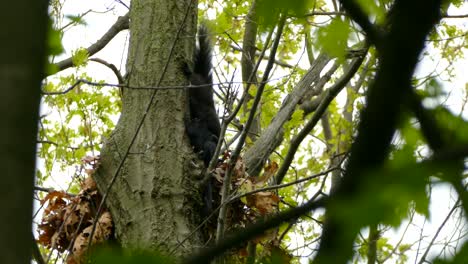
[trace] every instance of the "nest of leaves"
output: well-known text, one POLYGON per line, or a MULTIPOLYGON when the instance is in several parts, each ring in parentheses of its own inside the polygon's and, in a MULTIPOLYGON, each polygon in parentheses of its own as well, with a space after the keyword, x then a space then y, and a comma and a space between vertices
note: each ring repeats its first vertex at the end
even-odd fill
MULTIPOLYGON (((240 157, 232 170, 232 175, 230 185, 230 195, 228 200, 232 200, 228 208, 228 212, 226 222, 229 230, 239 229, 247 226, 255 222, 259 219, 266 218, 278 213, 278 207, 280 198, 275 190, 262 190, 270 185, 273 176, 278 171, 278 163, 271 162, 265 166, 261 175, 255 176, 250 176, 246 171, 246 165, 240 157)), ((263 255, 271 256, 273 251, 276 254, 281 253, 283 259, 290 259, 289 254, 280 248, 278 229, 268 231, 250 242, 263 245, 263 255)), ((229 166, 230 152, 225 152, 222 160, 213 172, 215 195, 214 194, 215 204, 218 207, 221 202, 221 191, 225 176, 229 166)), ((241 258, 247 256, 247 243, 235 249, 241 258)), ((213 230, 212 236, 215 230, 213 230)), ((283 263, 289 263, 288 261, 283 263)))
MULTIPOLYGON (((230 186, 230 198, 239 197, 230 203, 230 210, 228 222, 230 227, 244 227, 260 218, 276 213, 280 199, 275 190, 271 191, 262 191, 261 189, 267 187, 272 177, 278 169, 278 164, 274 162, 269 163, 264 169, 262 175, 258 176, 250 176, 246 171, 245 162, 239 157, 232 171, 230 186)), ((212 173, 214 179, 216 195, 214 195, 216 205, 220 204, 222 187, 229 164, 230 152, 224 153, 222 161, 212 173)))
POLYGON ((81 263, 88 249, 88 244, 96 245, 113 237, 113 224, 111 216, 107 209, 103 210, 98 219, 96 219, 96 214, 102 198, 97 189, 96 183, 91 176, 97 166, 98 158, 90 158, 88 157, 82 160, 93 164, 93 169, 87 171, 88 177, 81 182, 81 191, 76 195, 70 194, 63 191, 50 191, 41 201, 42 206, 46 205, 41 222, 38 226, 39 236, 37 242, 49 249, 56 250, 62 253, 66 251, 69 253, 66 262, 68 264, 81 263), (98 221, 91 242, 90 238, 93 227, 94 221, 98 221))

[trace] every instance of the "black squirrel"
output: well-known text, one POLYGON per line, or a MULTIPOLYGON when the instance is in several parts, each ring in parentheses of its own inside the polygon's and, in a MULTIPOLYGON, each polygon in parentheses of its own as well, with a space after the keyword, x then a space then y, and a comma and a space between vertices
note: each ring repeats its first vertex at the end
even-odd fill
MULTIPOLYGON (((221 129, 213 98, 212 58, 212 47, 209 39, 207 27, 201 25, 198 31, 198 47, 195 49, 193 61, 193 70, 187 65, 185 65, 185 73, 190 82, 191 86, 188 93, 189 99, 190 118, 186 119, 185 124, 187 133, 195 152, 200 154, 205 166, 207 168, 215 152, 221 129)), ((204 209, 204 215, 207 216, 212 210, 212 184, 210 179, 203 191, 204 209)))

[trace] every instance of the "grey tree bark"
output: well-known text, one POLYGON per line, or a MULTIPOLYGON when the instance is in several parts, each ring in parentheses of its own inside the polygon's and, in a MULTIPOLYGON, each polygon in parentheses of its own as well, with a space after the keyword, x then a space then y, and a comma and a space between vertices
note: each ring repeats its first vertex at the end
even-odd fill
MULTIPOLYGON (((187 98, 185 89, 128 89, 123 89, 122 100, 123 104, 121 117, 114 131, 103 147, 101 154, 101 165, 95 178, 99 188, 103 194, 109 191, 106 203, 110 209, 115 225, 117 238, 124 247, 129 246, 167 252, 179 247, 175 254, 184 255, 203 245, 200 233, 190 235, 199 222, 196 197, 200 197, 195 182, 200 170, 192 160, 196 160, 185 133, 184 116, 187 105, 187 98), (188 237, 182 246, 177 245, 188 237), (137 130, 143 117, 141 129, 137 130), (109 188, 115 176, 115 183, 109 188), (132 144, 135 133, 138 133, 132 144)), ((148 87, 187 86, 187 81, 182 72, 183 63, 191 59, 195 42, 197 0, 176 0, 172 1, 154 0, 134 0, 131 7, 130 18, 130 40, 127 67, 127 84, 131 87, 148 87)))
POLYGON ((266 129, 262 133, 253 146, 247 150, 243 157, 245 161, 247 170, 250 175, 258 175, 262 168, 265 162, 271 154, 281 143, 283 139, 283 126, 291 117, 301 100, 306 100, 308 99, 307 93, 311 91, 311 87, 319 81, 320 77, 320 73, 330 60, 327 56, 322 56, 317 59, 292 92, 285 98, 279 111, 266 129))
MULTIPOLYGON (((245 31, 243 39, 243 48, 241 60, 242 72, 242 80, 244 84, 244 93, 248 92, 246 87, 252 86, 249 82, 253 83, 257 87, 259 84, 256 76, 257 72, 253 72, 256 64, 255 57, 256 51, 257 29, 258 31, 256 8, 256 0, 252 0, 245 22, 245 31)), ((253 142, 257 139, 261 131, 260 116, 261 111, 260 107, 256 110, 257 113, 253 120, 248 132, 249 132, 248 136, 253 142)), ((246 99, 244 102, 243 107, 244 115, 247 116, 250 110, 248 104, 254 97, 248 93, 246 99)))

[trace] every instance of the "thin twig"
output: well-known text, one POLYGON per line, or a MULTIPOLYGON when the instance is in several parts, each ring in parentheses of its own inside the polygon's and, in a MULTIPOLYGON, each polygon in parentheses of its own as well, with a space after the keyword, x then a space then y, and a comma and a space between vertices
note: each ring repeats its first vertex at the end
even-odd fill
POLYGON ((449 212, 444 220, 438 228, 430 242, 420 260, 418 263, 419 264, 424 264, 427 256, 437 237, 443 228, 457 208, 460 206, 461 200, 462 199, 458 198, 451 210, 449 212))
MULTIPOLYGON (((254 118, 257 107, 259 103, 270 72, 273 66, 274 61, 276 52, 286 20, 286 16, 282 15, 279 22, 278 27, 277 34, 275 39, 271 50, 271 54, 267 65, 265 71, 262 81, 259 86, 253 103, 251 108, 247 122, 243 129, 236 148, 233 153, 224 179, 221 196, 221 203, 223 204, 226 200, 229 194, 229 189, 231 178, 232 171, 239 155, 246 138, 249 130, 254 118)), ((218 244, 224 236, 225 228, 224 222, 227 212, 227 205, 221 207, 219 214, 216 235, 216 240, 218 244)), ((249 94, 246 91, 245 94, 249 94)))
POLYGON ((38 264, 46 264, 46 263, 39 249, 39 247, 34 237, 35 236, 31 234, 32 236, 32 254, 34 258, 34 259, 37 263, 38 264))
POLYGON ((108 62, 102 59, 98 58, 91 58, 90 61, 93 61, 101 64, 109 68, 113 71, 117 78, 119 84, 123 84, 124 83, 124 79, 120 72, 115 65, 108 62))
MULTIPOLYGON (((294 66, 286 62, 275 59, 274 62, 276 64, 283 67, 288 68, 294 68, 294 66)), ((233 50, 241 52, 244 52, 242 48, 233 44, 230 45, 230 46, 233 50)), ((255 54, 258 58, 261 54, 260 52, 256 52, 255 54)), ((269 56, 264 56, 263 59, 265 60, 269 60, 269 56)))
POLYGON ((323 176, 335 170, 340 169, 339 167, 335 167, 327 170, 323 172, 306 177, 295 181, 283 184, 276 185, 264 187, 264 188, 255 189, 255 190, 240 194, 233 197, 227 202, 230 203, 243 197, 257 193, 266 191, 275 190, 276 190, 294 185, 317 178, 321 176, 323 176))
MULTIPOLYGON (((46 192, 48 193, 57 191, 59 191, 52 188, 48 188, 40 186, 34 186, 34 190, 39 191, 46 192)), ((64 193, 71 197, 77 196, 75 195, 77 194, 68 193, 70 192, 66 192, 64 193)))
MULTIPOLYGON (((183 85, 179 86, 131 86, 123 84, 119 84, 100 82, 95 82, 83 79, 77 79, 75 83, 68 88, 63 91, 52 92, 42 90, 41 93, 44 95, 62 95, 67 93, 73 90, 78 85, 82 83, 94 86, 98 86, 100 87, 104 86, 109 87, 123 88, 135 90, 159 90, 182 89, 193 89, 201 87, 205 87, 207 85, 195 85, 187 86, 183 85)), ((229 122, 233 120, 240 108, 238 106, 230 115, 227 119, 229 122)), ((215 83, 212 85, 235 84, 243 84, 243 82, 223 82, 219 83, 215 83)), ((277 77, 279 78, 274 78, 266 81, 266 83, 273 82, 281 79, 284 77, 277 77)), ((243 96, 239 101, 240 106, 245 96, 243 96)), ((246 83, 249 85, 257 83, 246 83)))
POLYGON ((355 1, 351 0, 341 0, 340 2, 355 22, 359 24, 359 25, 366 33, 369 40, 379 48, 381 44, 382 34, 375 25, 371 23, 366 14, 361 8, 359 4, 355 1))
MULTIPOLYGON (((59 31, 62 31, 68 27, 76 23, 75 20, 73 20, 71 21, 64 26, 59 29, 59 31)), ((89 9, 89 10, 77 16, 77 18, 81 19, 86 15, 92 11, 92 9, 89 9)))

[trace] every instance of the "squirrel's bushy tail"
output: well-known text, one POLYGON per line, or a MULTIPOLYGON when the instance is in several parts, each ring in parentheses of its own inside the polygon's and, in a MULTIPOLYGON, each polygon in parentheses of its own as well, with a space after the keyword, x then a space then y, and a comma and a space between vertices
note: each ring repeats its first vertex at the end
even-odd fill
POLYGON ((208 29, 205 25, 201 25, 198 30, 198 46, 195 53, 194 62, 194 67, 193 72, 202 76, 205 81, 210 84, 212 83, 212 72, 211 74, 212 66, 212 46, 209 37, 208 29))

